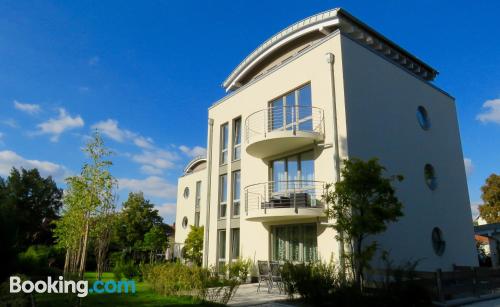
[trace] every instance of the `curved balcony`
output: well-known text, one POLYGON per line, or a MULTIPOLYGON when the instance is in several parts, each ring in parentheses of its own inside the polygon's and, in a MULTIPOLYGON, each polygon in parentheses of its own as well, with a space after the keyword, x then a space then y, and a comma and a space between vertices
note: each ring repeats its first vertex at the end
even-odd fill
POLYGON ((281 153, 319 142, 324 139, 324 113, 322 109, 310 106, 290 106, 270 107, 253 113, 246 118, 245 123, 245 134, 246 150, 248 154, 258 158, 264 158, 281 153))
POLYGON ((245 211, 247 220, 265 222, 293 220, 320 217, 325 217, 322 197, 325 191, 325 182, 313 181, 299 180, 301 181, 279 181, 267 182, 250 185, 245 188, 245 211))

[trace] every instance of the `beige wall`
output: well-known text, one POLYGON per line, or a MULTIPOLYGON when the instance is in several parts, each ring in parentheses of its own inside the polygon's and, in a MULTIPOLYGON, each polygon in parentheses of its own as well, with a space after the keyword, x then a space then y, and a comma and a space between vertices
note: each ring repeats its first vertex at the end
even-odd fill
POLYGON ((348 38, 342 35, 342 60, 344 67, 343 71, 347 109, 348 135, 348 156, 366 159, 378 157, 383 165, 387 167, 388 174, 402 174, 405 178, 402 183, 397 184, 397 194, 404 205, 404 216, 397 224, 392 224, 384 234, 377 237, 382 248, 391 251, 391 256, 397 261, 422 259, 420 268, 433 270, 437 268, 451 269, 452 264, 463 265, 477 265, 477 257, 475 252, 472 221, 454 99, 348 38), (438 256, 434 253, 431 241, 431 234, 433 227, 441 227, 446 243, 446 250, 442 256, 438 256), (424 180, 424 166, 427 162, 434 165, 439 186, 433 191, 428 188, 424 180), (431 123, 430 129, 426 131, 421 128, 416 117, 417 108, 421 105, 427 109, 431 123))
MULTIPOLYGON (((209 175, 206 170, 180 178, 179 182, 176 242, 183 242, 187 233, 181 226, 183 216, 187 216, 191 224, 194 220, 194 194, 196 178, 203 178, 201 224, 205 224, 207 185, 203 175, 210 176, 211 184, 208 238, 208 265, 215 265, 217 254, 217 229, 226 229, 226 261, 230 256, 230 227, 235 224, 229 217, 223 220, 218 220, 219 175, 228 173, 228 213, 232 212, 232 171, 241 167, 241 214, 239 218, 240 236, 240 256, 255 261, 268 259, 270 255, 270 226, 285 222, 258 222, 246 220, 244 186, 269 181, 268 163, 270 159, 259 159, 247 154, 245 148, 245 119, 254 112, 268 107, 268 102, 306 83, 311 84, 313 106, 323 109, 325 117, 325 146, 315 145, 310 146, 315 152, 315 181, 333 182, 335 177, 331 69, 324 56, 329 52, 335 55, 334 67, 340 158, 357 157, 365 159, 377 156, 390 174, 403 174, 406 180, 397 185, 397 192, 404 205, 405 216, 397 223, 390 226, 386 233, 377 237, 382 248, 391 252, 391 256, 396 262, 422 258, 420 269, 450 268, 453 263, 460 265, 477 265, 463 160, 454 101, 447 95, 375 53, 343 36, 338 31, 333 33, 285 64, 260 77, 222 99, 209 110, 209 118, 213 119, 212 145, 208 150, 212 171, 209 175), (233 119, 242 116, 242 145, 240 162, 219 166, 220 140, 220 126, 229 122, 229 161, 232 160, 232 143, 233 119), (436 225, 442 229, 446 243, 446 250, 443 256, 436 256, 432 250, 431 231, 436 225), (439 187, 431 192, 424 183, 423 166, 431 162, 436 169, 439 187), (421 104, 429 111, 432 127, 427 131, 420 129, 416 117, 416 108, 421 104), (191 196, 186 202, 182 195, 185 185, 191 185, 191 196)), ((333 230, 320 224, 318 218, 296 218, 285 223, 318 222, 318 254, 324 260, 338 257, 338 247, 333 230)), ((283 152, 284 157, 291 152, 283 152)))
MULTIPOLYGON (((339 35, 333 34, 330 38, 271 73, 251 83, 230 96, 209 110, 209 117, 214 119, 214 130, 212 151, 213 159, 211 208, 209 240, 208 257, 210 266, 216 263, 217 220, 219 163, 220 133, 220 126, 226 122, 230 123, 230 132, 232 132, 232 119, 242 115, 243 120, 242 127, 244 133, 244 122, 247 116, 255 111, 267 108, 268 102, 279 96, 304 84, 311 83, 312 99, 313 106, 322 108, 325 112, 326 126, 325 143, 331 144, 333 140, 332 129, 332 91, 330 77, 330 67, 325 58, 325 54, 329 52, 340 54, 340 42, 339 35)), ((242 215, 240 219, 240 233, 241 257, 255 260, 266 260, 270 257, 269 242, 269 227, 272 223, 253 222, 245 219, 245 204, 242 198, 242 215)), ((259 159, 248 155, 245 150, 244 134, 242 140, 241 175, 242 197, 244 199, 244 187, 252 184, 269 181, 267 160, 259 159)), ((324 149, 318 146, 313 146, 317 157, 315 161, 315 179, 321 181, 332 182, 334 178, 334 151, 332 147, 324 149)), ((318 254, 325 259, 330 259, 332 253, 336 255, 338 249, 332 229, 318 226, 318 254)), ((337 78, 336 82, 338 103, 342 106, 342 78, 337 78)), ((229 222, 225 221, 227 232, 226 248, 229 253, 229 222)), ((345 121, 340 122, 340 131, 345 134, 345 121)), ((341 64, 335 67, 337 75, 342 75, 341 64)), ((316 219, 311 220, 297 219, 296 223, 316 221, 316 219)), ((231 164, 226 167, 228 174, 232 171, 231 164)), ((339 107, 339 113, 343 119, 343 108, 339 107)), ((228 184, 231 188, 231 175, 228 184)), ((232 204, 229 202, 228 213, 232 204)), ((227 199, 231 199, 231 191, 227 199)), ((290 154, 283 152, 284 156, 290 154)))
POLYGON ((202 170, 195 171, 179 178, 178 183, 176 215, 175 243, 184 243, 185 240, 190 230, 190 225, 194 225, 195 221, 195 210, 196 188, 196 182, 201 180, 202 184, 201 187, 200 218, 200 226, 205 225, 206 207, 206 183, 207 173, 206 169, 200 169, 202 170), (188 217, 188 225, 185 229, 182 225, 182 221, 184 217, 188 217), (186 199, 183 194, 186 187, 190 189, 189 197, 186 199))

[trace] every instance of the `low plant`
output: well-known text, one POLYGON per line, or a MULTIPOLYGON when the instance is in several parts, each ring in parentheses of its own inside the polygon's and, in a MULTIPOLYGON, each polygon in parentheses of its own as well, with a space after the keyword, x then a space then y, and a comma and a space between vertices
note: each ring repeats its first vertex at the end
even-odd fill
MULTIPOLYGON (((219 274, 214 268, 208 269, 193 265, 186 265, 179 262, 169 263, 147 265, 143 265, 142 272, 144 279, 156 293, 163 295, 185 296, 186 295, 197 297, 203 300, 216 302, 226 304, 235 293, 240 283, 239 278, 228 278, 224 275, 219 274)), ((242 276, 240 272, 237 276, 242 276)))
POLYGON ((141 270, 139 269, 139 265, 135 264, 133 260, 121 260, 116 262, 113 271, 115 278, 119 280, 123 278, 129 279, 138 278, 140 281, 142 278, 141 270))

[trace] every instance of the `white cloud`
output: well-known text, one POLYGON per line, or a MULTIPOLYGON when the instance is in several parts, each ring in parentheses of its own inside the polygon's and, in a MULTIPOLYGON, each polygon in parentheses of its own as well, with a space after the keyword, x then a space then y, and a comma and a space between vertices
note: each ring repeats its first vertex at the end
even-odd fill
POLYGON ((476 116, 476 119, 484 123, 491 122, 495 123, 500 124, 500 98, 496 99, 490 100, 488 100, 483 104, 482 108, 486 110, 476 116))
POLYGON ((174 163, 180 158, 174 153, 169 151, 163 150, 152 150, 154 151, 145 150, 140 154, 132 155, 132 160, 142 165, 141 170, 149 174, 160 174, 164 170, 173 168, 176 164, 174 163))
POLYGON ((174 203, 166 203, 155 207, 158 211, 160 216, 164 217, 164 219, 168 220, 175 216, 176 210, 176 204, 174 203))
POLYGON ((164 179, 160 177, 156 176, 151 176, 144 179, 134 179, 122 178, 118 179, 119 185, 119 189, 134 192, 142 191, 148 198, 156 197, 166 199, 175 199, 177 192, 177 186, 168 182, 164 179))
POLYGON ((163 172, 163 170, 150 165, 142 165, 140 169, 141 169, 141 173, 142 172, 149 175, 161 175, 163 172))
POLYGON ((467 158, 464 158, 464 161, 465 169, 467 177, 470 176, 474 169, 474 166, 471 159, 467 158))
POLYGON ((206 154, 206 148, 200 146, 196 146, 192 148, 187 147, 189 146, 182 145, 178 147, 183 153, 190 157, 203 156, 207 155, 206 154))
POLYGON ((14 100, 14 106, 16 109, 29 114, 31 115, 40 112, 41 109, 39 105, 36 104, 22 103, 16 100, 14 100))
POLYGON ((88 60, 88 64, 91 66, 93 66, 97 65, 100 61, 100 57, 98 56, 94 56, 92 57, 88 60))
POLYGON ((103 134, 116 141, 122 143, 126 141, 130 141, 137 146, 144 149, 149 149, 153 148, 153 139, 145 137, 137 133, 124 129, 120 128, 117 120, 112 119, 108 119, 105 121, 101 121, 95 124, 90 128, 98 130, 103 134))
POLYGON ((474 220, 475 219, 479 216, 479 211, 478 207, 483 203, 479 201, 478 201, 470 204, 472 216, 474 220))
POLYGON ((39 131, 35 134, 47 134, 52 135, 50 139, 53 142, 57 142, 61 134, 67 130, 75 129, 76 128, 83 127, 84 123, 83 119, 79 116, 73 117, 67 113, 65 109, 61 108, 59 110, 59 114, 58 118, 54 119, 50 119, 47 121, 37 125, 39 131))
POLYGON ((12 128, 17 128, 18 126, 17 122, 13 119, 7 119, 0 121, 3 124, 12 128))
POLYGON ((69 175, 69 171, 63 166, 58 164, 47 161, 34 160, 30 160, 23 157, 12 151, 7 150, 3 151, 0 151, 0 175, 8 176, 12 168, 12 167, 30 169, 37 168, 42 176, 51 176, 57 181, 62 182, 64 178, 69 175))

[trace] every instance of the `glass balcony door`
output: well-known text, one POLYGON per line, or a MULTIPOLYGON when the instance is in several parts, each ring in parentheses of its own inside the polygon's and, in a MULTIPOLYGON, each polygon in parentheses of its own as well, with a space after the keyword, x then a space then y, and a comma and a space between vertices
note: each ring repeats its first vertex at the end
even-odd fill
POLYGON ((269 103, 268 126, 268 131, 280 131, 297 129, 307 131, 313 131, 312 116, 311 88, 310 84, 308 84, 283 96, 269 103))
POLYGON ((303 153, 272 161, 271 166, 271 170, 273 185, 270 191, 277 193, 290 191, 308 187, 314 182, 314 166, 313 151, 309 151, 303 153))
POLYGON ((272 254, 271 256, 272 260, 282 261, 305 262, 309 262, 317 260, 317 230, 315 224, 294 224, 290 225, 282 225, 272 226, 271 230, 272 250, 272 254))

